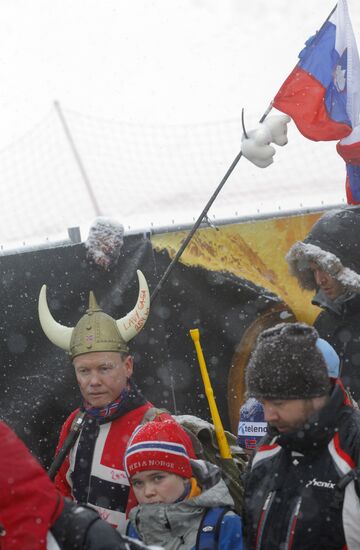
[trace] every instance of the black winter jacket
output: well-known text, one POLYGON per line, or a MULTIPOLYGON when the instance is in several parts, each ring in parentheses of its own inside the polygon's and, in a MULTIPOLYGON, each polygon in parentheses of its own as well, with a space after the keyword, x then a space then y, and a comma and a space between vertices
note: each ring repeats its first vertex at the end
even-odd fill
POLYGON ((341 360, 340 367, 340 377, 345 387, 356 402, 360 403, 360 295, 356 295, 343 303, 341 307, 341 311, 334 311, 325 304, 315 298, 313 304, 322 306, 324 311, 320 313, 315 322, 314 325, 318 332, 320 337, 328 341, 334 348, 337 352, 341 360))
POLYGON ((246 483, 245 502, 245 518, 247 545, 248 550, 260 549, 265 550, 335 550, 360 548, 360 502, 353 480, 341 491, 337 486, 338 481, 359 464, 360 438, 360 413, 352 408, 339 380, 326 406, 310 419, 308 425, 302 430, 290 433, 280 433, 271 427, 254 456, 246 483))

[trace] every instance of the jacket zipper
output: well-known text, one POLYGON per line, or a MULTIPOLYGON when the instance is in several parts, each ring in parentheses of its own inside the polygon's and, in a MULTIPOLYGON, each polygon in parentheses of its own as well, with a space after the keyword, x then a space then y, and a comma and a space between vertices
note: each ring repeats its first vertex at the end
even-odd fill
POLYGON ((293 512, 290 517, 289 524, 289 526, 286 539, 286 544, 285 549, 290 550, 292 547, 296 526, 299 514, 302 498, 298 497, 295 504, 293 512))
POLYGON ((275 491, 271 491, 268 495, 265 501, 262 509, 258 527, 257 532, 257 534, 255 544, 255 550, 259 550, 261 546, 262 538, 266 520, 273 500, 275 496, 275 491))

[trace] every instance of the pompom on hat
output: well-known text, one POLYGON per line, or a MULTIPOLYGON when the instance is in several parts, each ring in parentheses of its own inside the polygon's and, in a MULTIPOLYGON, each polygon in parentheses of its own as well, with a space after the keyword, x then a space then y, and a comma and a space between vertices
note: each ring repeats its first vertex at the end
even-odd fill
POLYGON ((190 458, 196 458, 193 449, 190 438, 176 421, 169 419, 163 420, 159 418, 155 420, 137 427, 130 439, 125 453, 124 462, 126 474, 130 478, 138 472, 150 470, 160 470, 175 474, 185 478, 190 479, 193 475, 190 458))
POLYGON ((257 399, 307 399, 328 395, 330 388, 330 381, 324 356, 317 346, 318 334, 314 328, 304 323, 282 323, 264 331, 259 335, 256 345, 249 362, 246 373, 246 379, 248 395, 257 399))

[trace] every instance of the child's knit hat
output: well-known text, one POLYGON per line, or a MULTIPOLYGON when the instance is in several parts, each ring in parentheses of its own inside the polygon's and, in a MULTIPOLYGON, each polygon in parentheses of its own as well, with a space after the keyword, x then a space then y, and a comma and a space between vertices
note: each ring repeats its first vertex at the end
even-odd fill
POLYGON ((189 458, 194 456, 192 444, 190 438, 177 422, 171 419, 161 420, 160 418, 137 427, 130 439, 124 457, 126 475, 130 478, 138 472, 149 470, 161 470, 175 474, 185 478, 191 478, 193 474, 189 458))

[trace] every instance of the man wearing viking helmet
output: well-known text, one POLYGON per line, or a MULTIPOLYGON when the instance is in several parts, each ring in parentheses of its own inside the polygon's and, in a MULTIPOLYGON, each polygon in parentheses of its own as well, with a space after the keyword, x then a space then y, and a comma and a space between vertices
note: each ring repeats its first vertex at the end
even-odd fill
POLYGON ((64 327, 54 320, 48 308, 46 297, 46 285, 42 287, 39 298, 39 316, 41 325, 47 337, 56 345, 70 353, 76 376, 83 399, 82 407, 73 412, 64 423, 60 436, 57 452, 61 449, 72 428, 74 420, 81 411, 85 414, 79 437, 61 466, 55 478, 55 484, 62 494, 80 503, 89 505, 97 509, 101 517, 122 531, 125 527, 125 514, 129 492, 129 485, 123 466, 124 453, 128 440, 136 427, 140 424, 146 411, 154 405, 147 401, 131 379, 133 371, 133 359, 129 353, 127 342, 139 333, 147 320, 150 302, 149 291, 145 278, 138 270, 139 292, 136 307, 123 318, 116 320, 103 312, 97 303, 94 294, 90 291, 89 308, 74 328, 64 327))

